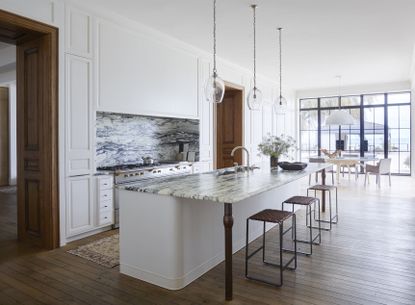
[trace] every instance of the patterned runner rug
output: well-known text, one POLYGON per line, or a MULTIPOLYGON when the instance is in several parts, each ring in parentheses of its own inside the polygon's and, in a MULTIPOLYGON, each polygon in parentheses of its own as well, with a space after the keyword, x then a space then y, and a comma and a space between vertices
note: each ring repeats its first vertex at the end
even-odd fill
POLYGON ((67 252, 106 267, 111 268, 119 265, 119 234, 115 234, 115 235, 101 239, 79 247, 75 249, 69 250, 67 252))

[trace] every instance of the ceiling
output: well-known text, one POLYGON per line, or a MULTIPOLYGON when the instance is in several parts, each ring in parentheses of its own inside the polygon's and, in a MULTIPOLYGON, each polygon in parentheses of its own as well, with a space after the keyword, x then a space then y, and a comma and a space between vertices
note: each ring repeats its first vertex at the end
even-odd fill
MULTIPOLYGON (((276 79, 277 63, 276 54, 276 26, 283 26, 284 87, 299 90, 332 87, 337 85, 336 75, 343 75, 343 86, 405 81, 409 79, 413 48, 415 41, 415 0, 257 0, 257 41, 258 73, 276 79)), ((210 51, 212 47, 212 0, 154 0, 150 1, 134 0, 83 0, 93 5, 99 5, 170 35, 204 50, 210 51)), ((249 0, 218 0, 217 13, 218 56, 248 68, 252 68, 252 12, 249 0)))

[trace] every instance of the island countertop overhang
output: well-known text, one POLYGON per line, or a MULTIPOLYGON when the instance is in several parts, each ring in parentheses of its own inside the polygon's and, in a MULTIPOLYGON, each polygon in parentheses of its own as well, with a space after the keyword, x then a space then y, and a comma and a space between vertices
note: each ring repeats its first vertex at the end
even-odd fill
POLYGON ((278 188, 316 172, 319 172, 332 166, 331 164, 323 163, 310 163, 307 168, 301 171, 270 170, 269 168, 257 169, 252 172, 224 175, 218 175, 218 171, 213 171, 205 173, 163 178, 154 180, 144 181, 138 183, 118 186, 120 190, 132 191, 139 192, 205 201, 211 201, 221 203, 235 203, 273 189, 278 188))

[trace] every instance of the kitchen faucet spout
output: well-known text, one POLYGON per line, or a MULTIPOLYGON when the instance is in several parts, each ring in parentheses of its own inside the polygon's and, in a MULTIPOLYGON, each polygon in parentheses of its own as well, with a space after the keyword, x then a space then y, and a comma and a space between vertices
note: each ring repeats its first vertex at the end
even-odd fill
POLYGON ((248 149, 243 146, 238 146, 234 148, 233 149, 231 153, 232 158, 233 157, 236 151, 240 149, 245 151, 247 155, 247 166, 249 170, 250 168, 250 158, 248 149))

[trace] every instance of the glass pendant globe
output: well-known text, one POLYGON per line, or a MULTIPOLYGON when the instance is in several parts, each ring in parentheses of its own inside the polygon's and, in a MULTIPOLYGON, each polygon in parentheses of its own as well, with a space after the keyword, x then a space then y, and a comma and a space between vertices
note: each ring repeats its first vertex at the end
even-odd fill
POLYGON ((207 80, 207 82, 205 88, 205 96, 207 101, 213 103, 221 103, 223 99, 225 91, 225 85, 223 80, 217 76, 213 75, 207 80))
POLYGON ((248 93, 247 101, 249 109, 254 111, 259 110, 260 110, 262 103, 262 93, 258 88, 254 87, 248 93))
POLYGON ((275 113, 281 114, 286 112, 287 110, 287 100, 282 96, 278 96, 275 100, 273 104, 273 109, 275 113))

